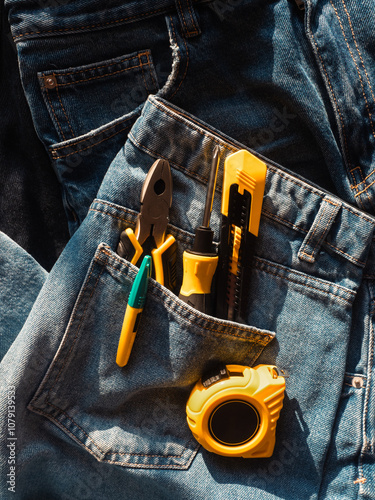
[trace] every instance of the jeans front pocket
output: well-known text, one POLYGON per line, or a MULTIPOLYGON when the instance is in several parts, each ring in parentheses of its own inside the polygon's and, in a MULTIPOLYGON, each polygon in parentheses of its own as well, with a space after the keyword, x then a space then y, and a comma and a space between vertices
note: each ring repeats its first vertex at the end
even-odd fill
POLYGON ((145 50, 100 62, 78 67, 38 72, 39 83, 47 109, 61 141, 72 139, 108 123, 114 119, 132 111, 145 101, 149 93, 155 93, 158 89, 157 77, 154 69, 150 50, 145 50))
POLYGON ((153 280, 149 280, 148 295, 129 362, 125 367, 121 368, 115 362, 117 346, 128 295, 137 269, 114 252, 102 242, 97 249, 74 307, 64 337, 44 379, 29 405, 29 409, 50 419, 70 437, 100 461, 135 468, 162 468, 187 469, 199 449, 187 425, 185 407, 192 387, 209 365, 218 362, 252 364, 264 348, 274 337, 273 333, 252 327, 224 321, 199 313, 182 302, 172 293, 153 280))

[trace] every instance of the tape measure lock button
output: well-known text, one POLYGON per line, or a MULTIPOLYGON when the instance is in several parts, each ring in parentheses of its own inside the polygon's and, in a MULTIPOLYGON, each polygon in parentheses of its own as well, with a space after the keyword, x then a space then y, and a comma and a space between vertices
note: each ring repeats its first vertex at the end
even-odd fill
POLYGON ((285 387, 285 378, 280 375, 276 367, 271 365, 259 365, 254 368, 238 365, 228 365, 217 368, 216 374, 212 372, 198 382, 191 393, 186 407, 188 424, 195 438, 207 450, 222 456, 251 458, 268 457, 272 455, 275 443, 276 424, 282 407, 285 387))

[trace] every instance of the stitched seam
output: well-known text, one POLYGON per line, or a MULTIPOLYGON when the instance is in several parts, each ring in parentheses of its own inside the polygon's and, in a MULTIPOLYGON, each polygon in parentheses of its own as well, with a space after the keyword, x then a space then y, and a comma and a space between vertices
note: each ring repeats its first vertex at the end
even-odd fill
MULTIPOLYGON (((188 174, 190 173, 189 170, 173 160, 172 162, 167 156, 163 155, 160 153, 155 153, 144 145, 138 141, 137 141, 133 135, 129 134, 129 135, 135 144, 137 146, 148 152, 151 155, 156 155, 161 158, 168 160, 170 164, 174 165, 178 167, 184 172, 188 174)), ((203 182, 207 182, 207 179, 203 177, 199 174, 198 173, 194 173, 194 174, 197 178, 203 182)))
POLYGON ((184 26, 185 32, 188 33, 188 29, 186 23, 184 15, 184 12, 182 8, 180 0, 178 1, 180 14, 182 18, 184 26))
MULTIPOLYGON (((354 185, 352 184, 349 186, 352 188, 358 190, 359 186, 369 179, 373 174, 374 176, 375 170, 372 171, 365 177, 364 178, 362 174, 362 181, 354 185)), ((360 173, 362 173, 360 167, 356 167, 351 171, 353 172, 358 169, 359 169, 360 173)))
MULTIPOLYGON (((337 215, 337 211, 333 211, 332 210, 331 215, 321 234, 314 247, 311 256, 313 256, 314 255, 318 247, 321 243, 323 239, 326 235, 330 228, 332 219, 337 215)), ((335 207, 340 206, 337 204, 333 204, 335 207)))
POLYGON ((191 9, 190 0, 187 1, 187 6, 190 16, 192 24, 194 29, 190 34, 197 33, 199 32, 198 28, 195 21, 193 14, 191 9))
MULTIPOLYGON (((122 455, 127 455, 149 457, 167 457, 181 458, 183 455, 183 453, 179 455, 174 455, 170 454, 166 455, 150 454, 135 453, 127 452, 122 452, 116 451, 106 452, 100 448, 100 447, 85 431, 77 422, 62 409, 49 402, 48 404, 63 414, 77 427, 82 431, 85 435, 94 445, 104 456, 111 454, 122 455)), ((80 440, 81 444, 83 442, 80 440)))
MULTIPOLYGON (((63 371, 73 349, 76 341, 78 337, 81 326, 91 299, 98 284, 100 278, 105 268, 103 267, 97 277, 84 310, 80 321, 75 331, 75 335, 73 341, 69 350, 65 355, 62 367, 60 368, 59 372, 56 377, 46 396, 45 401, 47 403, 49 402, 49 398, 51 393, 58 381, 62 372, 63 371)), ((90 273, 87 279, 79 299, 77 303, 77 306, 67 328, 67 334, 62 345, 62 349, 68 341, 69 334, 71 330, 76 317, 84 297, 88 284, 89 283, 93 272, 95 268, 92 266, 90 273)))
MULTIPOLYGON (((150 92, 150 91, 147 85, 144 71, 143 66, 143 65, 140 60, 140 64, 142 76, 145 88, 147 92, 148 95, 150 92)), ((146 64, 148 64, 147 62, 146 64)))
POLYGON ((71 144, 73 145, 64 145, 56 147, 52 147, 50 148, 51 154, 53 154, 54 155, 56 151, 66 148, 70 148, 76 145, 89 140, 97 135, 101 135, 103 133, 108 131, 122 123, 123 124, 130 120, 134 119, 132 118, 127 118, 121 122, 121 121, 112 125, 109 127, 104 129, 89 137, 84 138, 71 144))
MULTIPOLYGON (((129 137, 133 142, 151 155, 155 156, 159 156, 169 161, 173 165, 179 167, 182 171, 186 172, 190 175, 192 175, 190 171, 178 163, 173 160, 173 161, 160 153, 151 150, 135 139, 134 134, 133 136, 130 132, 129 137)), ((307 233, 308 231, 295 225, 287 220, 279 216, 266 211, 267 210, 262 209, 262 213, 268 214, 270 218, 279 219, 277 220, 283 221, 287 225, 302 232, 307 233)), ((331 243, 324 242, 329 246, 358 264, 364 265, 365 263, 361 261, 355 257, 345 252, 331 243)), ((357 214, 348 208, 343 206, 342 208, 363 220, 372 224, 375 224, 364 216, 357 214)), ((297 186, 302 187, 301 185, 291 179, 289 179, 275 171, 275 175, 280 175, 280 177, 285 177, 286 180, 295 183, 297 186)), ((194 176, 204 182, 208 180, 201 176, 196 172, 194 172, 194 176)), ((212 139, 219 144, 222 144, 214 138, 212 139)), ((308 188, 305 188, 309 191, 314 192, 308 188)))
MULTIPOLYGON (((63 414, 77 427, 81 430, 92 443, 104 456, 101 460, 112 462, 110 460, 106 460, 105 456, 113 454, 120 455, 124 455, 139 456, 148 457, 171 458, 179 458, 183 457, 183 453, 179 455, 167 455, 145 454, 125 452, 104 452, 88 434, 77 423, 77 422, 64 411, 58 407, 49 402, 47 404, 51 406, 63 414)), ((64 427, 67 432, 76 439, 92 454, 97 455, 79 439, 77 435, 70 431, 62 422, 52 415, 44 411, 37 407, 33 407, 37 411, 43 414, 47 417, 54 420, 60 425, 64 427)), ((130 462, 119 462, 122 463, 132 463, 130 462)), ((190 449, 185 447, 185 451, 190 449)))
POLYGON ((304 284, 296 280, 290 279, 289 277, 281 276, 275 272, 269 271, 271 270, 266 270, 262 269, 262 271, 275 276, 281 279, 284 279, 292 283, 298 284, 298 285, 322 292, 326 295, 331 295, 335 298, 334 299, 339 301, 343 301, 348 304, 352 304, 352 300, 346 299, 331 292, 328 292, 321 289, 317 287, 314 287, 310 285, 304 284))
MULTIPOLYGON (((321 213, 319 219, 315 225, 314 229, 312 233, 308 238, 308 239, 304 247, 305 248, 310 245, 310 243, 319 226, 323 216, 326 210, 327 206, 325 204, 321 213)), ((313 258, 315 248, 311 253, 310 257, 313 258)), ((305 251, 301 252, 304 253, 304 252, 305 251)), ((308 255, 307 252, 306 255, 308 255)))
MULTIPOLYGON (((99 209, 94 208, 90 208, 89 211, 97 212, 99 213, 103 213, 104 215, 108 215, 113 218, 117 219, 132 225, 133 227, 134 225, 134 220, 130 220, 129 218, 124 218, 99 209)), ((190 241, 195 237, 192 235, 190 236, 186 234, 183 230, 181 230, 175 226, 174 225, 172 231, 179 235, 179 239, 182 239, 186 241, 190 241)), ((131 211, 127 211, 128 214, 133 215, 136 217, 131 211)), ((110 256, 112 255, 110 254, 106 254, 110 256)))
MULTIPOLYGON (((293 224, 289 221, 277 215, 273 214, 269 212, 264 209, 262 209, 262 213, 263 213, 270 218, 272 218, 279 221, 292 228, 293 229, 306 233, 308 233, 309 232, 305 229, 300 227, 293 224)), ((346 253, 342 250, 330 243, 326 241, 325 242, 326 246, 327 245, 338 252, 347 257, 351 260, 361 265, 365 265, 365 262, 361 261, 355 257, 351 255, 346 253)))
MULTIPOLYGON (((288 273, 296 276, 300 275, 291 269, 286 269, 279 265, 275 263, 271 262, 264 263, 259 257, 253 257, 256 262, 258 269, 262 271, 268 272, 267 269, 264 269, 266 266, 271 267, 278 269, 284 273, 288 273)), ((329 283, 328 286, 333 287, 338 291, 355 296, 355 292, 348 289, 344 289, 336 285, 329 283)), ((312 276, 308 276, 308 280, 321 284, 326 284, 318 279, 312 276)), ((317 287, 313 287, 325 293, 333 295, 342 298, 334 292, 327 292, 317 287)), ((304 284, 296 280, 292 281, 305 286, 304 284)), ((350 300, 345 298, 342 300, 350 300)), ((277 276, 284 277, 277 274, 277 276)))
POLYGON ((289 227, 295 230, 302 232, 306 234, 308 233, 308 230, 307 230, 296 225, 292 223, 288 220, 278 215, 272 213, 263 208, 262 209, 262 214, 263 214, 270 217, 268 218, 272 218, 283 223, 289 227))
POLYGON ((145 53, 145 54, 147 58, 147 65, 149 66, 149 70, 151 78, 153 82, 154 88, 157 89, 158 89, 158 85, 156 81, 155 80, 152 69, 152 65, 150 60, 149 57, 149 53, 145 53))
MULTIPOLYGON (((168 294, 161 286, 156 284, 155 288, 156 288, 167 298, 171 300, 180 308, 195 316, 199 319, 203 319, 207 323, 215 324, 218 323, 224 326, 228 326, 219 320, 214 320, 203 318, 192 308, 188 308, 183 301, 179 302, 172 296, 168 294)), ((246 341, 261 343, 261 339, 253 339, 244 337, 235 333, 224 332, 215 328, 204 327, 204 329, 214 333, 218 333, 221 335, 219 336, 228 335, 239 338, 246 341)), ((256 333, 250 326, 246 328, 239 325, 234 329, 262 337, 265 337, 265 341, 271 337, 273 338, 270 334, 258 331, 256 333)), ((164 306, 175 313, 184 320, 187 321, 180 313, 165 303, 162 297, 154 290, 150 289, 150 293, 156 298, 163 301, 164 306)), ((106 260, 101 260, 99 255, 96 260, 100 260, 103 265, 110 267, 122 275, 124 274, 116 267, 115 267, 106 260)), ((109 257, 116 260, 123 265, 123 262, 105 249, 102 249, 101 252, 106 254, 109 257)))
MULTIPOLYGON (((236 327, 236 330, 239 330, 249 334, 258 335, 266 338, 248 338, 238 334, 209 327, 203 327, 203 329, 212 333, 216 337, 222 338, 224 336, 236 337, 247 342, 254 343, 261 345, 267 345, 267 340, 273 337, 266 333, 258 332, 254 332, 250 326, 247 329, 242 327, 236 327)), ((178 311, 165 303, 163 297, 160 297, 160 294, 150 288, 149 293, 155 297, 159 303, 161 302, 165 308, 177 315, 187 324, 191 325, 191 322, 178 311)), ((171 299, 179 308, 183 309, 189 313, 193 312, 199 319, 203 318, 182 303, 181 304, 162 289, 160 290, 166 298, 171 299)), ((120 274, 124 274, 118 268, 107 262, 101 261, 104 265, 110 267, 120 274)), ((204 318, 205 323, 206 322, 214 323, 214 321, 209 319, 204 318)), ((199 335, 204 336, 206 335, 198 329, 197 331, 199 335)), ((217 321, 219 323, 223 326, 225 325, 217 321)))
POLYGON ((44 33, 54 33, 68 31, 74 31, 82 29, 90 29, 98 27, 116 24, 132 19, 138 19, 136 18, 146 17, 159 12, 165 11, 168 9, 162 8, 149 12, 128 17, 113 21, 91 25, 83 26, 79 27, 75 27, 51 30, 43 31, 45 30, 23 33, 12 38, 16 40, 25 36, 44 33))
MULTIPOLYGON (((351 169, 351 165, 347 140, 345 131, 344 122, 334 91, 326 69, 324 63, 323 59, 321 55, 319 47, 315 39, 313 32, 310 30, 311 36, 316 48, 317 52, 319 58, 324 72, 335 103, 337 108, 341 123, 341 127, 344 140, 344 145, 347 157, 348 165, 351 169)), ((352 177, 354 183, 355 179, 350 169, 349 172, 352 177)))
MULTIPOLYGON (((372 207, 374 207, 374 206, 371 199, 367 189, 368 189, 369 186, 367 186, 363 191, 366 195, 369 202, 372 207)), ((357 199, 358 189, 356 189, 357 193, 354 196, 361 205, 364 210, 365 210, 364 205, 360 196, 357 199)), ((361 184, 364 182, 364 179, 362 170, 360 168, 360 174, 362 179, 361 184)))
POLYGON ((375 98, 369 76, 365 67, 363 58, 356 40, 353 27, 352 25, 351 18, 344 0, 342 0, 345 12, 346 12, 353 39, 362 64, 370 90, 373 100, 375 100, 375 98))
POLYGON ((335 12, 336 16, 338 20, 346 43, 350 54, 356 68, 360 82, 367 112, 370 120, 370 125, 372 130, 372 134, 375 139, 375 133, 372 118, 369 107, 368 102, 363 83, 362 77, 360 71, 349 44, 339 15, 336 8, 333 3, 332 0, 330 0, 330 2, 335 12))
POLYGON ((365 264, 366 263, 353 256, 345 252, 339 248, 330 243, 326 241, 325 240, 325 244, 332 248, 352 261, 360 265, 360 266, 364 266, 365 264))
POLYGON ((73 154, 78 154, 83 151, 90 149, 94 146, 98 145, 107 140, 113 137, 123 131, 124 131, 132 126, 130 125, 127 126, 117 131, 111 135, 95 143, 93 143, 86 147, 70 153, 60 156, 53 156, 54 161, 55 160, 68 157, 69 156, 73 154))
MULTIPOLYGON (((182 37, 183 42, 185 46, 186 52, 186 60, 185 71, 178 86, 171 96, 170 95, 170 99, 175 96, 175 95, 179 90, 181 86, 185 79, 187 72, 189 64, 189 53, 187 45, 184 37, 182 37)), ((171 25, 173 34, 172 35, 175 43, 178 48, 180 44, 178 44, 174 26, 172 16, 169 16, 170 18, 171 25)))
POLYGON ((362 190, 358 192, 357 190, 357 192, 354 196, 356 197, 366 192, 368 189, 369 188, 375 183, 375 180, 374 180, 369 184, 362 190))
POLYGON ((142 52, 135 56, 130 57, 122 58, 116 62, 109 62, 101 66, 93 66, 92 68, 76 70, 68 73, 56 73, 58 74, 53 73, 54 76, 59 77, 63 77, 79 73, 83 73, 88 71, 92 71, 115 65, 120 64, 127 61, 132 60, 138 61, 141 65, 142 64, 140 59, 144 54, 148 59, 148 52, 142 52))
POLYGON ((62 129, 59 121, 57 117, 53 106, 50 98, 48 89, 46 87, 46 92, 47 98, 54 116, 59 128, 63 139, 66 140, 64 133, 62 129))
POLYGON ((248 350, 246 352, 243 358, 245 361, 248 357, 248 361, 251 366, 252 365, 265 347, 267 346, 265 345, 259 345, 260 344, 256 342, 252 342, 248 350), (258 349, 254 349, 254 344, 258 345, 258 349))
POLYGON ((198 33, 197 29, 195 27, 195 30, 191 31, 188 29, 184 14, 184 10, 182 7, 180 0, 178 0, 179 8, 180 8, 180 12, 183 22, 184 26, 184 30, 187 35, 189 35, 198 33))
POLYGON ((66 112, 61 99, 60 96, 58 89, 58 86, 56 86, 56 93, 58 97, 61 107, 65 116, 69 127, 73 138, 75 135, 73 131, 72 127, 66 112))
POLYGON ((367 438, 367 420, 371 389, 372 375, 373 364, 374 356, 374 336, 373 321, 373 317, 370 318, 369 339, 368 357, 367 366, 367 379, 366 392, 364 404, 363 417, 363 446, 361 456, 366 449, 371 445, 367 438))
POLYGON ((223 139, 217 139, 213 133, 209 132, 208 133, 201 129, 193 126, 194 122, 199 128, 199 124, 193 120, 189 116, 182 114, 184 113, 173 114, 169 112, 169 108, 165 109, 161 107, 157 103, 152 100, 149 100, 149 103, 166 115, 188 127, 192 130, 199 133, 205 137, 206 137, 225 148, 226 149, 231 152, 235 152, 239 150, 233 146, 229 146, 224 142, 223 144, 223 139), (183 120, 180 115, 184 116, 187 121, 183 120))
MULTIPOLYGON (((212 132, 206 133, 200 129, 193 127, 193 123, 198 123, 182 113, 179 113, 186 117, 188 121, 181 120, 178 114, 173 111, 173 114, 169 112, 153 100, 155 99, 149 99, 148 102, 163 113, 169 116, 174 120, 180 121, 183 124, 225 148, 229 151, 238 151, 239 147, 230 146, 225 142, 220 142, 225 140, 220 137, 220 141, 212 132)), ((288 182, 291 182, 301 188, 318 196, 323 199, 322 195, 308 186, 298 182, 291 177, 288 177, 278 169, 271 165, 266 164, 272 173, 284 179, 288 182)), ((359 218, 374 225, 374 221, 357 213, 349 207, 343 205, 342 209, 347 211, 359 218)), ((151 150, 136 140, 133 134, 129 134, 129 137, 133 139, 135 143, 141 146, 153 155, 157 155, 166 158, 158 152, 151 150)), ((180 167, 184 170, 189 171, 183 167, 180 167)), ((174 164, 180 166, 178 163, 174 162, 174 164)), ((194 173, 197 177, 202 178, 198 176, 199 175, 194 173)))
POLYGON ((76 85, 75 84, 93 80, 96 79, 108 77, 112 77, 112 76, 126 71, 133 70, 138 68, 142 68, 143 65, 147 65, 149 63, 142 64, 142 63, 139 65, 130 67, 103 75, 99 75, 97 76, 79 80, 75 80, 74 82, 65 83, 61 83, 57 84, 61 87, 62 86, 76 85))

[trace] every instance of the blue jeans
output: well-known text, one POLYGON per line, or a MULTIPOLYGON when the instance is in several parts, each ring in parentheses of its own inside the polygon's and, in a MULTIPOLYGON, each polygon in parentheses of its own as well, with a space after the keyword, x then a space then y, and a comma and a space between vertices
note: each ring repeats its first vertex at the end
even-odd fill
POLYGON ((266 5, 259 0, 196 1, 169 0, 128 2, 115 0, 102 11, 84 0, 72 4, 66 0, 42 0, 37 4, 31 1, 6 0, 12 31, 17 46, 22 82, 39 138, 45 145, 62 187, 65 207, 72 234, 81 223, 111 161, 122 145, 148 94, 157 94, 267 157, 368 212, 373 213, 372 145, 375 140, 373 117, 374 89, 372 27, 374 23, 371 0, 361 3, 362 9, 346 4, 346 0, 305 0, 305 11, 301 11, 294 0, 279 0, 266 5))
MULTIPOLYGON (((218 143, 223 157, 243 146, 162 100, 153 97, 148 100, 125 145, 113 161, 81 227, 75 233, 47 279, 25 325, 2 362, 3 380, 15 388, 17 450, 18 454, 17 491, 44 498, 57 498, 63 493, 70 498, 99 498, 114 498, 119 494, 126 498, 355 498, 360 487, 364 499, 373 497, 373 456, 364 439, 372 439, 374 411, 371 397, 373 386, 368 368, 373 348, 372 311, 372 237, 375 220, 334 196, 318 189, 267 160, 268 172, 261 225, 255 253, 246 325, 228 322, 198 313, 156 282, 150 281, 147 302, 129 364, 121 370, 114 361, 127 296, 135 275, 135 268, 115 253, 121 229, 134 223, 138 208, 139 188, 154 158, 168 158, 173 170, 174 192, 170 230, 179 243, 178 268, 181 283, 181 251, 191 244, 200 211, 195 209, 197 199, 203 202, 208 169, 206 157, 218 143), (185 406, 190 390, 211 360, 240 364, 275 363, 288 373, 284 406, 278 425, 276 447, 272 458, 252 460, 222 458, 199 448, 185 422, 185 406)), ((218 198, 211 222, 218 236, 218 198)))
MULTIPOLYGON (((369 52, 346 34, 347 27, 371 25, 371 12, 362 23, 353 23, 358 12, 339 2, 306 2, 305 23, 293 2, 245 3, 218 13, 218 2, 194 5, 194 13, 174 11, 168 2, 159 2, 153 17, 146 17, 147 2, 110 9, 103 22, 97 12, 72 11, 68 3, 55 10, 63 16, 34 18, 40 25, 30 28, 27 3, 9 2, 25 88, 36 126, 60 176, 73 235, 45 283, 24 326, 1 364, 3 401, 15 401, 17 442, 11 439, 6 403, 2 405, 2 477, 9 473, 12 442, 17 452, 16 497, 62 498, 210 498, 231 499, 254 498, 374 498, 374 435, 373 373, 374 253, 370 159, 372 137, 360 128, 372 125, 365 120, 355 123, 361 108, 355 94, 362 83, 369 106, 370 85, 369 52), (231 323, 196 312, 159 284, 151 280, 146 305, 129 364, 121 370, 114 361, 126 301, 136 269, 115 253, 121 230, 134 223, 139 207, 139 191, 148 169, 156 157, 171 161, 174 189, 169 231, 178 239, 178 279, 181 284, 182 250, 191 246, 194 230, 201 220, 210 155, 218 143, 224 158, 233 151, 251 146, 267 157, 268 172, 260 231, 255 250, 246 324, 231 323), (211 360, 242 364, 273 363, 288 372, 284 405, 278 425, 275 453, 268 459, 247 460, 222 458, 199 448, 185 423, 185 405, 192 387, 211 360), (174 61, 157 97, 150 97, 121 116, 102 116, 112 110, 111 101, 89 114, 79 109, 78 91, 64 95, 77 84, 102 81, 102 70, 133 76, 129 87, 146 78, 148 89, 165 73, 153 65, 147 47, 130 45, 151 43, 153 59, 165 55, 167 32, 146 30, 162 22, 166 13, 174 61), (351 50, 342 62, 362 75, 349 94, 334 66, 340 62, 332 53, 342 54, 346 39, 351 50), (82 68, 92 54, 82 50, 88 37, 107 63, 82 68), (122 43, 131 57, 111 53, 111 37, 122 43), (333 31, 338 35, 342 25, 345 37, 323 48, 333 31), (141 21, 115 23, 139 14, 141 21), (42 67, 57 61, 61 70, 42 67), (220 53, 220 65, 207 66, 220 53), (17 8, 24 9, 24 17, 11 12, 17 8), (354 57, 357 44, 363 64, 354 57), (49 53, 41 54, 47 38, 49 53), (105 43, 96 42, 97 29, 105 43), (77 61, 77 67, 71 68, 70 57, 77 61), (253 50, 243 50, 245 41, 253 50)), ((215 198, 212 222, 217 242, 219 235, 219 196, 215 198)), ((119 94, 109 86, 102 99, 112 99, 119 94)))

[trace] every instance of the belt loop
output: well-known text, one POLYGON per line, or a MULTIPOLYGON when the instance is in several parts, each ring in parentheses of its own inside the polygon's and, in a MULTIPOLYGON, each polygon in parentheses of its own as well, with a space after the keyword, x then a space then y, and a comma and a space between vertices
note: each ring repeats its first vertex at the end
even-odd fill
POLYGON ((309 231, 304 240, 298 253, 299 258, 310 263, 314 263, 317 255, 323 242, 331 228, 338 213, 342 205, 338 200, 328 195, 326 195, 322 201, 320 207, 313 223, 309 231))
POLYGON ((202 33, 199 26, 198 21, 194 8, 192 0, 175 0, 176 6, 182 29, 183 36, 187 38, 196 36, 202 33))

